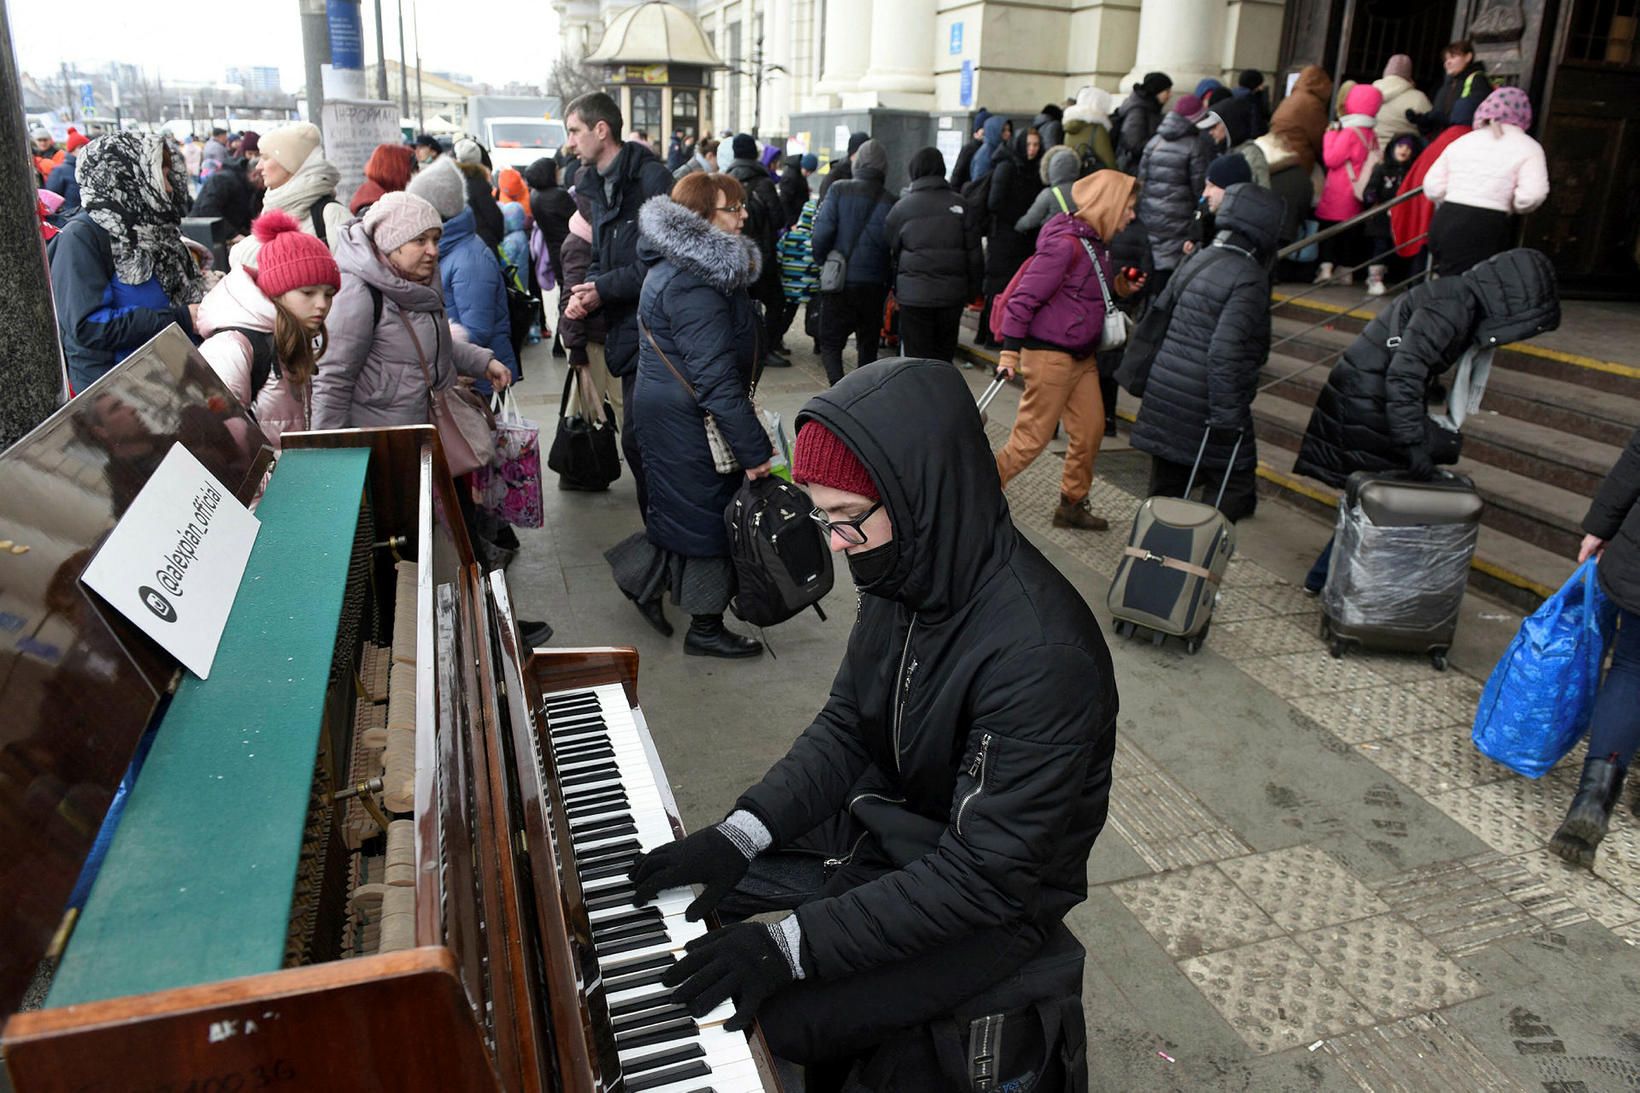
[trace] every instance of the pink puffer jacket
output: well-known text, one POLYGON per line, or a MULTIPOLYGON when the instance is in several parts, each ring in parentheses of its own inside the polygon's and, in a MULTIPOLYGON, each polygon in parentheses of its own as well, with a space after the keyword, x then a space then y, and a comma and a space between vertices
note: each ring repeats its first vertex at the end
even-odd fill
MULTIPOLYGON (((251 342, 235 328, 271 333, 274 328, 274 304, 264 295, 242 266, 217 283, 200 303, 199 329, 206 337, 199 350, 240 404, 250 404, 253 365, 251 342)), ((279 450, 282 432, 307 429, 311 389, 294 390, 279 368, 274 368, 249 408, 274 450, 279 450)))
POLYGON ((1353 181, 1367 172, 1368 153, 1377 147, 1376 115, 1383 102, 1382 92, 1370 85, 1357 85, 1345 96, 1344 115, 1323 136, 1323 164, 1327 170, 1324 188, 1316 209, 1317 220, 1341 221, 1357 215, 1363 209, 1353 190, 1353 181))

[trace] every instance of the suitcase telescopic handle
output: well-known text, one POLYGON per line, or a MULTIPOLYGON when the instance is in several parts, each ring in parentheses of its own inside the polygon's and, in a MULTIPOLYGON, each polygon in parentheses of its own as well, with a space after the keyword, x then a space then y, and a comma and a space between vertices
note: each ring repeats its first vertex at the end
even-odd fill
POLYGON ((981 395, 976 403, 978 411, 983 414, 1007 381, 999 376, 993 380, 981 395))
MULTIPOLYGON (((1227 487, 1229 475, 1234 465, 1244 435, 1239 431, 1226 466, 1214 508, 1220 510, 1227 487)), ((1183 495, 1188 498, 1192 492, 1195 478, 1201 466, 1212 430, 1210 426, 1204 430, 1204 435, 1183 495)))

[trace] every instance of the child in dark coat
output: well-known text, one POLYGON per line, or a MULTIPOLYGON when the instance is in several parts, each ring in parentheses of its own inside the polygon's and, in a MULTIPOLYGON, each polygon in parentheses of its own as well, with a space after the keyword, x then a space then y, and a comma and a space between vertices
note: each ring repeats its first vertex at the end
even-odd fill
MULTIPOLYGON (((1414 134, 1404 134, 1392 141, 1379 164, 1373 170, 1363 196, 1363 205, 1370 207, 1386 203, 1396 196, 1409 170, 1423 148, 1422 140, 1414 134)), ((1375 296, 1385 295, 1389 284, 1397 284, 1409 275, 1410 261, 1393 252, 1394 243, 1389 216, 1380 215, 1367 222, 1366 229, 1372 255, 1376 256, 1391 252, 1368 267, 1368 294, 1375 296)))

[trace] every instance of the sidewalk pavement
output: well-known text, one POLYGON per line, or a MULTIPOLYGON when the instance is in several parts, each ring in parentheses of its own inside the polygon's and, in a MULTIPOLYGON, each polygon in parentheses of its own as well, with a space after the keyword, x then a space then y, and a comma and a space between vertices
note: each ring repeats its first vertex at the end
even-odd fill
MULTIPOLYGON (((1089 898, 1066 919, 1088 950, 1084 992, 1094 1090, 1607 1090, 1640 1088, 1640 825, 1625 803, 1591 873, 1570 869, 1543 849, 1569 801, 1583 756, 1576 752, 1538 783, 1523 778, 1475 753, 1467 731, 1483 678, 1520 619, 1512 610, 1469 597, 1451 672, 1438 675, 1424 658, 1359 655, 1330 660, 1318 635, 1318 605, 1296 585, 1329 530, 1306 515, 1268 501, 1238 528, 1239 543, 1204 651, 1113 638, 1104 594, 1145 483, 1145 457, 1125 448, 1125 430, 1097 463, 1092 508, 1112 521, 1109 533, 1051 528, 1061 458, 1049 451, 1008 488, 1015 521, 1087 598, 1111 642, 1122 702, 1110 819, 1089 861, 1089 898)), ((519 532, 525 547, 508 573, 520 614, 552 621, 555 645, 632 644, 640 650, 639 695, 688 826, 714 823, 787 747, 822 705, 854 615, 846 567, 825 603, 827 621, 807 613, 766 633, 772 655, 742 663, 683 657, 681 635, 662 640, 613 585, 601 552, 641 526, 628 477, 601 495, 558 492, 548 474, 545 530, 519 532)), ((766 373, 759 399, 788 423, 825 377, 807 348, 793 352, 794 367, 766 373)), ((539 346, 529 350, 521 402, 549 442, 564 368, 539 346)), ((1005 388, 988 412, 993 448, 1007 436, 1019 393, 1005 388)), ((977 396, 987 376, 963 372, 977 396)))

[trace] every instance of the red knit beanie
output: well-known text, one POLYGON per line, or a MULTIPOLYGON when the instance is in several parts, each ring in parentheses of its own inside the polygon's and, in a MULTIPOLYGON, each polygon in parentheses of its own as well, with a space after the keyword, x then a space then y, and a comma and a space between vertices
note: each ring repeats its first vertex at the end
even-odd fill
POLYGON ((879 501, 880 495, 867 469, 845 444, 817 421, 809 420, 799 428, 793 459, 793 478, 797 484, 819 484, 879 501))
POLYGON ((274 209, 263 214, 252 225, 253 234, 261 246, 256 255, 255 281, 262 292, 271 299, 293 289, 317 285, 329 285, 339 291, 341 284, 339 269, 327 246, 316 237, 303 233, 295 220, 282 210, 274 209))
POLYGON ((74 127, 69 127, 65 144, 66 149, 69 154, 74 154, 91 141, 74 127))

